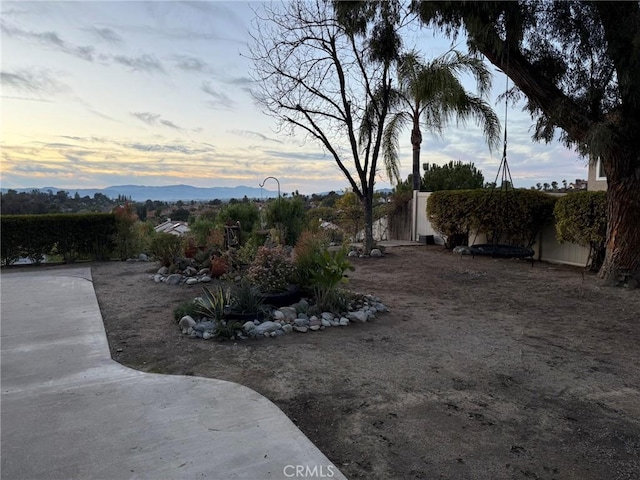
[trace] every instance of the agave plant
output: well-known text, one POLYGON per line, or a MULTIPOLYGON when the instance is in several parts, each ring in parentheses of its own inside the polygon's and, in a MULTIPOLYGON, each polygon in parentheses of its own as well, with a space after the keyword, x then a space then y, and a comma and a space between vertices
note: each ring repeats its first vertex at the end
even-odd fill
POLYGON ((222 319, 224 315, 229 307, 231 300, 231 294, 229 290, 219 285, 213 291, 203 286, 203 295, 195 299, 198 306, 198 313, 207 317, 218 320, 222 319))

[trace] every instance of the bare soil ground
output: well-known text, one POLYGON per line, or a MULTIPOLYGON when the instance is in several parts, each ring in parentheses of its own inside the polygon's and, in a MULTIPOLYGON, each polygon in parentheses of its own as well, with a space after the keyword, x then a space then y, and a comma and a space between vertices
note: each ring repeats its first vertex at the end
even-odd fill
POLYGON ((391 248, 383 259, 355 259, 350 285, 351 290, 378 295, 392 310, 371 323, 270 339, 223 343, 191 339, 180 334, 171 312, 179 302, 197 296, 199 287, 156 285, 148 276, 158 268, 151 264, 113 262, 92 265, 95 288, 104 319, 113 359, 142 371, 220 378, 246 385, 274 401, 349 478, 388 479, 636 479, 640 477, 640 291, 606 287, 582 269, 512 260, 455 256, 435 245, 391 248))

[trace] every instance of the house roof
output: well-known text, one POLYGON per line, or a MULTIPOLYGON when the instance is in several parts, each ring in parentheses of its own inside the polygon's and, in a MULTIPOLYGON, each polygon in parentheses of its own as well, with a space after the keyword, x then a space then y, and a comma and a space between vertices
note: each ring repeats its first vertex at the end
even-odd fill
POLYGON ((154 228, 156 232, 160 232, 172 234, 177 236, 181 236, 190 231, 186 222, 180 221, 172 221, 169 218, 168 220, 158 225, 154 228))

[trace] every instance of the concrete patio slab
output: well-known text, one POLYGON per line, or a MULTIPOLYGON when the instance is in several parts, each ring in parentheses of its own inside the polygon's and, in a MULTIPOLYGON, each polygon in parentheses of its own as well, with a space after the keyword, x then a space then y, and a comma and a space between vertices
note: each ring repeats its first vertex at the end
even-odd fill
POLYGON ((111 360, 105 331, 88 268, 5 273, 1 277, 1 474, 5 479, 229 479, 346 478, 273 403, 249 388, 229 382, 204 378, 150 374, 129 369, 111 360))

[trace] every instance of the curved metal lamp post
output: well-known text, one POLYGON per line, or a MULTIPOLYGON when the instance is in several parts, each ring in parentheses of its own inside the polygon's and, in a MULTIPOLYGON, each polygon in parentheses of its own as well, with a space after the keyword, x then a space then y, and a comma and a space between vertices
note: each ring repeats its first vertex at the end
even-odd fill
POLYGON ((278 179, 272 176, 267 176, 259 186, 263 189, 264 185, 268 179, 272 179, 276 181, 278 186, 278 200, 280 200, 280 183, 278 179))

